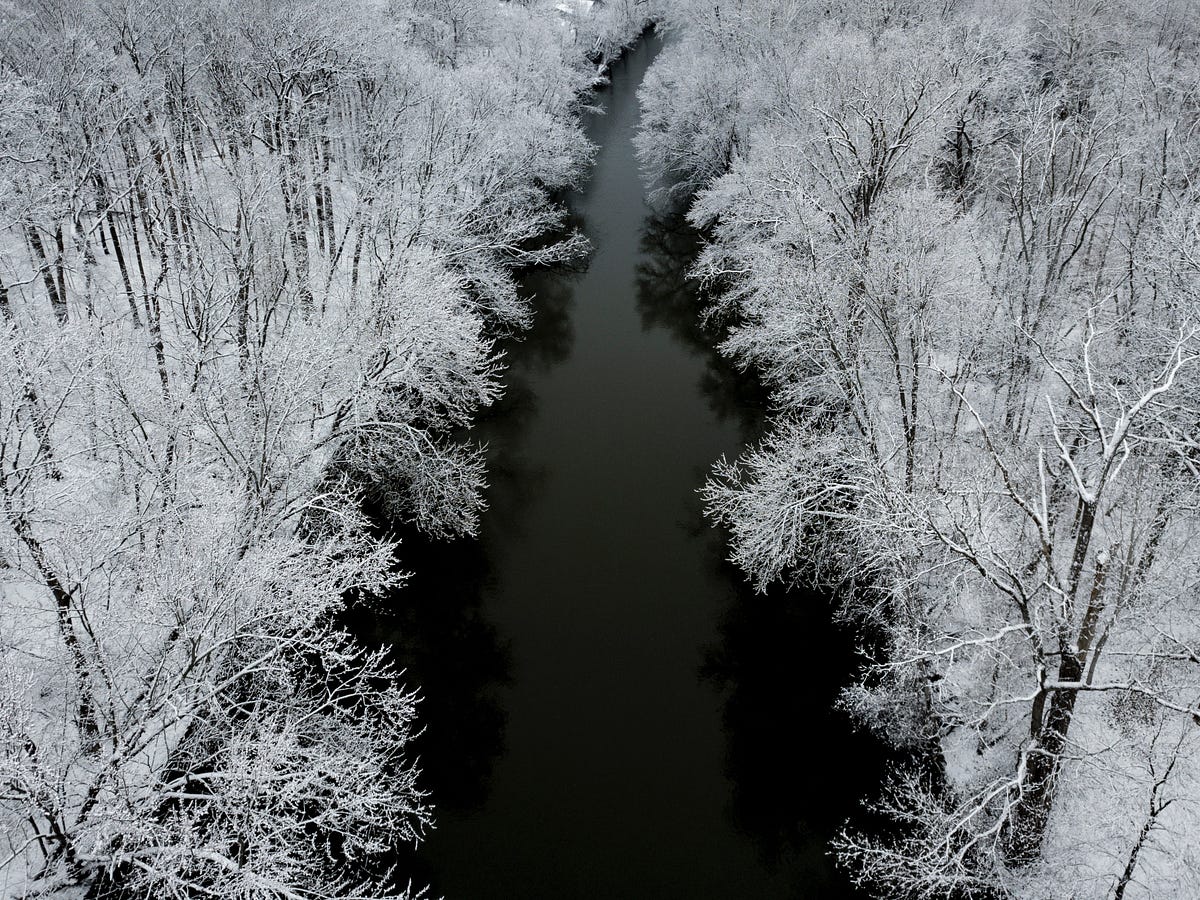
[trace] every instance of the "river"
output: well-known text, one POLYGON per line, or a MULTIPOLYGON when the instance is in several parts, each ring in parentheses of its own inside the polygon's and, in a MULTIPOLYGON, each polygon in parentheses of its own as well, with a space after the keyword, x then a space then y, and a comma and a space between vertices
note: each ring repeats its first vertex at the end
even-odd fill
POLYGON ((415 743, 437 813, 437 829, 401 867, 450 900, 578 900, 582 898, 839 898, 855 896, 827 855, 828 840, 880 777, 880 754, 832 706, 854 663, 851 638, 832 626, 826 598, 778 591, 756 596, 724 560, 723 536, 705 523, 696 494, 713 461, 756 437, 762 406, 711 349, 714 338, 697 326, 700 301, 684 277, 698 240, 678 219, 651 211, 630 142, 639 121, 636 89, 661 43, 651 35, 614 67, 611 86, 599 95, 607 115, 588 117, 588 133, 599 149, 591 181, 568 199, 574 216, 595 247, 585 271, 538 273, 524 285, 536 298, 536 325, 526 339, 508 345, 507 397, 478 424, 474 437, 488 443, 491 488, 479 538, 439 544, 410 538, 401 549, 402 564, 416 573, 391 610, 360 626, 391 645, 424 697, 420 713, 426 731, 415 743))

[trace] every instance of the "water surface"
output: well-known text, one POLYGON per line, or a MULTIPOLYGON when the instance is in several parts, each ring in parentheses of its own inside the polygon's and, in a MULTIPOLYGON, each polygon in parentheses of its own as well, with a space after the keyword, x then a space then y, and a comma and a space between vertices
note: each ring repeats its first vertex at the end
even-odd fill
POLYGON ((599 96, 608 114, 591 117, 587 130, 600 149, 591 181, 569 203, 595 248, 584 272, 533 275, 525 287, 536 295, 536 327, 509 352, 508 397, 479 424, 475 437, 488 443, 491 487, 479 539, 437 545, 409 538, 401 559, 416 575, 396 600, 395 612, 369 623, 378 638, 390 642, 425 698, 420 714, 427 731, 416 743, 439 825, 406 866, 451 900, 613 898, 841 898, 851 894, 827 856, 827 840, 877 777, 878 758, 831 706, 853 663, 849 639, 832 628, 824 599, 780 592, 755 596, 724 561, 723 537, 704 522, 695 493, 715 458, 737 454, 758 428, 762 409, 711 350, 713 339, 696 325, 700 302, 682 275, 694 257, 698 239, 678 220, 647 207, 631 143, 639 116, 635 91, 660 44, 650 36, 612 71, 612 86, 599 96))

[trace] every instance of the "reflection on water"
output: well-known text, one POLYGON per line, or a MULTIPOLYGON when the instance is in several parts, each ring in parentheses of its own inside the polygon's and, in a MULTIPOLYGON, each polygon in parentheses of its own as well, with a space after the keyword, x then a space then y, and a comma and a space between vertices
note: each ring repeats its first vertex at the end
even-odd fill
MULTIPOLYGON (((466 813, 481 806, 487 798, 493 763, 504 752, 506 719, 501 690, 513 682, 510 643, 483 612, 492 576, 487 544, 476 539, 435 540, 410 527, 401 527, 397 568, 410 574, 402 588, 374 605, 355 607, 348 616, 348 626, 366 642, 388 647, 395 664, 404 670, 404 683, 419 687, 421 732, 411 746, 421 761, 423 789, 430 792, 440 812, 466 813)), ((546 473, 520 452, 520 439, 535 414, 537 398, 527 373, 547 370, 570 354, 573 336, 568 309, 572 294, 568 274, 534 273, 523 287, 528 296, 537 295, 537 321, 519 344, 520 362, 507 373, 505 394, 492 409, 483 411, 474 437, 487 441, 489 526, 513 534, 521 527, 521 505, 535 495, 546 473)))
POLYGON ((636 307, 644 328, 663 328, 682 345, 691 348, 705 363, 698 385, 712 412, 722 421, 730 421, 740 429, 745 444, 760 437, 767 397, 752 373, 737 367, 714 349, 721 338, 715 323, 706 323, 696 283, 689 275, 703 244, 701 236, 687 223, 683 209, 655 209, 648 210, 641 233, 641 258, 637 266, 637 288, 636 307))
POLYGON ((471 809, 485 800, 494 760, 504 751, 505 716, 498 689, 511 682, 511 661, 508 644, 481 612, 481 600, 488 577, 488 561, 477 541, 439 542, 410 531, 403 535, 398 560, 402 570, 413 573, 406 585, 377 609, 356 611, 361 620, 352 625, 361 636, 390 647, 394 662, 405 670, 403 682, 421 689, 420 723, 425 729, 411 746, 421 760, 423 788, 433 792, 440 809, 471 809))
MULTIPOLYGON (((525 276, 522 286, 523 295, 534 299, 537 311, 533 326, 513 348, 519 355, 520 364, 514 373, 517 383, 521 382, 523 372, 529 370, 544 373, 569 356, 574 340, 573 322, 570 316, 570 305, 573 294, 571 273, 561 270, 552 271, 536 270, 525 276)), ((506 378, 506 389, 508 396, 512 394, 513 378, 506 378)))
POLYGON ((855 803, 876 791, 883 774, 883 748, 867 736, 853 733, 848 717, 833 705, 854 664, 854 648, 849 636, 831 624, 826 599, 777 588, 759 596, 743 590, 726 611, 720 625, 720 640, 707 650, 702 675, 725 696, 723 722, 727 743, 727 771, 733 784, 732 815, 739 828, 754 838, 766 864, 787 874, 792 897, 840 897, 848 894, 843 875, 832 870, 826 847, 848 816, 856 814, 855 803))
POLYGON ((488 445, 490 487, 479 539, 435 545, 410 536, 401 548, 401 563, 416 574, 384 614, 363 616, 357 630, 392 643, 410 682, 421 687, 423 733, 415 744, 438 811, 438 829, 401 868, 451 900, 677 898, 684 899, 853 897, 825 854, 828 838, 856 804, 858 788, 873 777, 872 748, 854 738, 830 705, 854 662, 849 642, 832 629, 823 598, 752 594, 726 562, 723 536, 704 522, 697 493, 713 460, 758 436, 763 398, 712 349, 714 338, 698 324, 699 301, 684 274, 695 258, 697 238, 678 217, 647 208, 630 141, 637 124, 635 89, 659 44, 650 38, 614 71, 606 114, 588 125, 599 151, 593 180, 569 200, 595 250, 583 271, 539 273, 524 285, 537 299, 536 327, 524 341, 506 344, 508 395, 482 418, 473 436, 488 445))
MULTIPOLYGON (((790 897, 847 897, 851 889, 831 866, 826 847, 853 809, 853 802, 870 794, 883 777, 884 747, 866 735, 855 735, 849 717, 836 707, 837 696, 858 661, 853 635, 833 624, 830 614, 832 598, 814 591, 774 586, 764 594, 755 593, 726 558, 726 535, 712 528, 698 512, 688 524, 697 536, 708 534, 706 559, 715 579, 729 583, 728 602, 719 624, 719 638, 706 647, 700 675, 723 699, 722 723, 726 741, 726 772, 733 786, 730 815, 737 828, 755 841, 765 866, 785 876, 790 897)), ((717 417, 736 420, 748 443, 760 436, 767 396, 751 374, 740 371, 713 349, 721 337, 714 323, 704 324, 695 282, 687 277, 703 243, 679 211, 656 211, 647 217, 642 236, 643 261, 638 265, 638 311, 646 328, 663 328, 707 358, 699 387, 717 417)))

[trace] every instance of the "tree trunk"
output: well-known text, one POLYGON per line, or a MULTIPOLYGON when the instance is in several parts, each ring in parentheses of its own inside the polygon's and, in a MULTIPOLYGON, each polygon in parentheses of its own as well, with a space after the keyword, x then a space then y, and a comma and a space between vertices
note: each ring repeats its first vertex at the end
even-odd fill
MULTIPOLYGON (((1044 687, 1035 700, 1031 711, 1030 740, 1025 749, 1026 769, 1011 816, 1006 837, 1006 854, 1010 863, 1020 866, 1031 864, 1039 857, 1054 799, 1054 784, 1068 737, 1079 692, 1073 688, 1047 691, 1044 687), (1047 699, 1050 706, 1043 717, 1047 699)), ((1056 681, 1073 685, 1082 682, 1102 609, 1108 555, 1102 552, 1098 557, 1088 604, 1073 647, 1062 653, 1056 681)))
POLYGON ((105 220, 107 224, 114 255, 116 259, 135 328, 141 325, 139 312, 123 249, 119 238, 111 206, 109 203, 107 187, 102 175, 98 171, 94 176, 94 181, 97 193, 97 203, 104 211, 105 220))
POLYGON ((254 264, 254 250, 253 239, 249 232, 249 224, 243 212, 243 208, 239 205, 235 229, 236 251, 235 264, 238 284, 235 303, 235 335, 240 373, 245 380, 248 376, 250 364, 248 333, 250 294, 254 264))
POLYGON ((35 226, 27 225, 26 230, 27 236, 34 254, 35 265, 40 273, 46 290, 52 311, 59 323, 66 323, 68 319, 68 311, 64 296, 60 294, 58 284, 46 254, 45 248, 39 232, 35 226))
POLYGON ((283 195, 287 238, 291 247, 297 282, 299 286, 301 310, 306 317, 312 312, 314 302, 310 279, 310 257, 307 233, 304 220, 307 203, 299 154, 299 139, 296 129, 282 103, 279 107, 279 123, 283 153, 280 187, 283 195))
MULTIPOLYGON (((1038 859, 1048 823, 1054 795, 1054 783, 1062 753, 1065 748, 1078 692, 1071 690, 1058 690, 1049 693, 1049 709, 1043 720, 1030 722, 1034 735, 1025 748, 1026 768, 1010 818, 1006 836, 1006 855, 1010 863, 1017 866, 1029 865, 1038 859)), ((1078 681, 1084 671, 1073 654, 1063 658, 1058 671, 1058 679, 1064 681, 1078 681)), ((1034 703, 1034 717, 1040 719, 1047 695, 1044 691, 1034 703)))
POLYGON ((88 754, 99 753, 99 725, 96 715, 87 660, 75 629, 72 611, 72 594, 62 583, 54 571, 40 542, 34 535, 32 529, 24 515, 13 509, 9 496, 5 491, 3 503, 7 517, 14 531, 29 551, 41 579, 50 592, 55 605, 59 633, 71 659, 76 672, 79 695, 76 707, 76 713, 83 751, 88 754))
POLYGON ((65 280, 65 246, 62 226, 60 222, 55 229, 55 242, 56 250, 55 269, 56 283, 58 290, 58 294, 63 305, 65 315, 67 296, 65 280))

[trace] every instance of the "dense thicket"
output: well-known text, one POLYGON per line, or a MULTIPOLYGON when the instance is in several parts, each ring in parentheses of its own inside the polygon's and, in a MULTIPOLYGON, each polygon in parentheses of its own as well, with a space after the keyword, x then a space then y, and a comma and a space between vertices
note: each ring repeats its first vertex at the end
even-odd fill
POLYGON ((913 770, 899 773, 880 804, 902 826, 889 840, 847 831, 838 852, 864 883, 883 896, 1191 896, 1200 893, 1196 806, 1200 728, 1200 507, 1200 195, 1200 20, 1187 0, 1117 3, 1077 0, 890 2, 783 0, 679 0, 676 39, 656 62, 643 89, 642 159, 676 193, 699 191, 690 215, 712 238, 696 272, 716 293, 713 311, 732 328, 722 348, 774 389, 773 434, 734 462, 720 462, 704 493, 711 513, 730 528, 733 559, 758 581, 817 578, 849 585, 846 615, 881 628, 885 646, 844 701, 861 722, 913 751, 913 770))
POLYGON ((369 861, 421 836, 431 815, 405 747, 414 721, 414 696, 399 687, 381 658, 363 652, 330 624, 345 595, 395 582, 389 542, 369 536, 358 508, 363 488, 375 491, 391 513, 439 535, 472 531, 484 476, 478 451, 448 437, 500 391, 495 336, 524 328, 531 312, 515 290, 513 268, 561 259, 580 251, 549 196, 583 174, 591 150, 576 125, 577 100, 595 74, 584 52, 612 49, 637 29, 622 6, 572 28, 549 3, 460 0, 348 4, 266 0, 24 0, 4 7, 0 37, 0 750, 3 893, 18 896, 113 880, 140 897, 379 896, 405 881, 369 861))

